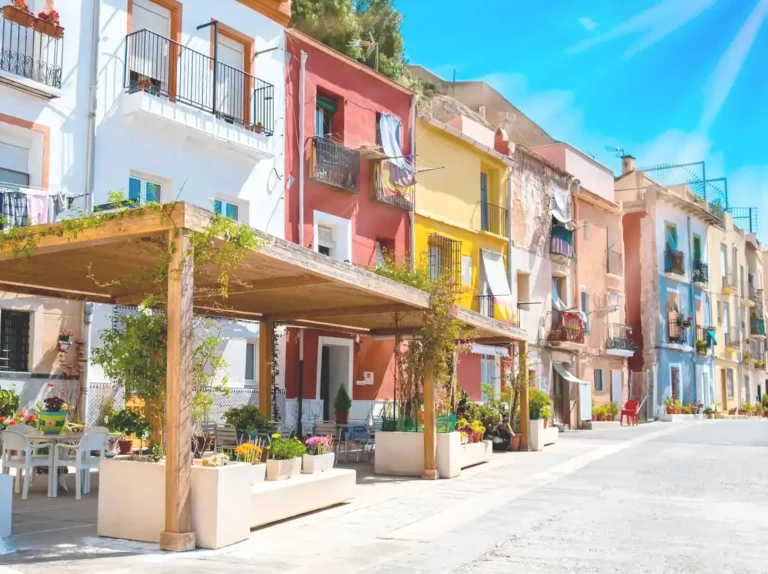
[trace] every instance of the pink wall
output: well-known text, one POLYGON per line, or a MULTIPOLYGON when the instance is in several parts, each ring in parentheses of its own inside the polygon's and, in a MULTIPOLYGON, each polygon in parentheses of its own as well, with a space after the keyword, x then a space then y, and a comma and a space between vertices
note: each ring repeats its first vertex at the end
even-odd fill
POLYGON ((477 354, 463 353, 459 355, 457 371, 458 379, 461 388, 468 393, 472 401, 480 401, 482 398, 482 390, 480 381, 481 367, 481 356, 477 354))

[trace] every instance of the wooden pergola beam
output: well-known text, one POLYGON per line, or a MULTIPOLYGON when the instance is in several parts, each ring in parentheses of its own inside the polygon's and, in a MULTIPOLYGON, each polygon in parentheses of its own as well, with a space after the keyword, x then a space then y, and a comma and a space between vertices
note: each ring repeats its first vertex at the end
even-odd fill
POLYGON ((229 295, 237 295, 254 293, 272 290, 279 290, 300 287, 309 287, 331 283, 330 279, 308 274, 303 274, 292 277, 280 278, 264 279, 250 285, 246 288, 241 290, 234 289, 230 291, 229 295))
POLYGON ((271 346, 274 329, 274 322, 270 319, 265 320, 261 320, 259 324, 259 351, 258 355, 259 363, 258 377, 259 399, 259 411, 269 420, 271 420, 271 404, 272 400, 271 377, 271 364, 272 366, 271 346))
POLYGON ((298 311, 279 313, 274 316, 274 319, 280 321, 287 321, 305 319, 345 317, 394 313, 399 313, 413 311, 412 307, 402 304, 386 304, 384 305, 373 305, 357 307, 346 307, 323 309, 308 311, 298 311))

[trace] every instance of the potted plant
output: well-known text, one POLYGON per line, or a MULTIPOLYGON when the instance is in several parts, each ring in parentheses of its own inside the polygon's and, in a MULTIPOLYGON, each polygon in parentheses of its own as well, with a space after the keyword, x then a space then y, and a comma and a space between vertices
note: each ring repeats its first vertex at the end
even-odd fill
POLYGON ((349 396, 346 385, 342 383, 339 387, 334 400, 335 421, 339 424, 348 424, 348 419, 349 411, 352 405, 352 402, 349 396))
POLYGON ((675 414, 682 414, 683 412, 681 401, 677 399, 676 398, 674 402, 675 410, 675 414))
POLYGON ((607 408, 608 420, 614 421, 619 412, 619 405, 614 402, 612 402, 607 405, 607 408))
POLYGON ((706 355, 708 350, 707 342, 708 341, 704 340, 697 339, 695 343, 696 351, 699 355, 706 355))
POLYGON ((713 419, 714 417, 714 411, 711 407, 707 407, 704 409, 704 413, 708 419, 713 419))
POLYGON ((70 329, 65 329, 60 332, 58 339, 58 344, 60 352, 66 353, 71 348, 73 335, 73 331, 70 329))
POLYGON ((271 433, 275 428, 275 423, 267 419, 259 410, 257 406, 251 405, 245 405, 235 408, 231 408, 224 412, 224 418, 227 424, 233 425, 239 433, 249 436, 254 430, 264 433, 271 433))
POLYGON ((42 406, 38 405, 37 411, 40 424, 40 428, 45 435, 56 435, 60 434, 65 425, 67 414, 68 406, 65 401, 61 396, 52 396, 43 400, 42 406))
POLYGON ((138 436, 142 441, 149 434, 150 430, 149 426, 136 411, 124 410, 116 412, 112 419, 112 428, 121 432, 122 438, 118 441, 119 449, 119 454, 124 455, 131 454, 133 446, 133 440, 128 438, 133 435, 138 436))
POLYGON ((472 432, 472 438, 471 442, 475 443, 480 442, 484 439, 486 429, 485 428, 480 420, 475 420, 470 423, 470 428, 472 432))
POLYGON ((259 134, 263 133, 264 130, 263 125, 261 121, 256 121, 258 122, 254 125, 254 129, 255 133, 259 134))
POLYGON ((272 441, 269 447, 269 457, 266 470, 267 480, 271 481, 288 479, 301 473, 302 458, 306 451, 304 444, 295 437, 287 438, 283 438, 277 432, 272 437, 272 441))
POLYGON ((333 439, 329 436, 313 436, 305 440, 306 452, 303 456, 302 465, 302 472, 305 474, 313 474, 322 472, 332 469, 334 465, 335 455, 333 451, 333 439))
POLYGON ((261 482, 265 480, 266 472, 266 465, 263 461, 263 456, 267 453, 258 445, 250 442, 246 442, 239 445, 234 451, 238 461, 252 465, 254 472, 252 482, 261 482))
POLYGON ((0 417, 3 417, 0 421, 0 430, 4 430, 18 409, 20 404, 20 399, 18 394, 12 389, 4 389, 0 391, 0 417), (6 424, 5 421, 9 421, 6 424))
POLYGON ((546 406, 542 408, 541 413, 541 417, 543 420, 544 429, 548 427, 548 423, 551 417, 551 411, 549 406, 546 406))
POLYGON ((537 420, 542 418, 541 412, 544 407, 549 407, 551 404, 551 399, 549 395, 539 389, 531 388, 529 392, 529 415, 531 420, 537 420))
POLYGON ((26 28, 32 27, 35 23, 35 17, 27 5, 26 0, 12 0, 12 3, 3 7, 2 11, 4 20, 5 19, 26 28))
POLYGON ((742 413, 748 416, 752 416, 754 411, 753 405, 749 402, 745 402, 742 406, 744 413, 742 413))
POLYGON ((34 23, 34 27, 36 31, 54 38, 61 38, 63 35, 64 29, 60 24, 60 18, 59 13, 55 10, 50 10, 49 12, 41 11, 38 15, 34 23))
POLYGON ((673 398, 671 397, 667 397, 664 401, 665 408, 666 410, 666 414, 669 415, 675 414, 675 402, 673 398))

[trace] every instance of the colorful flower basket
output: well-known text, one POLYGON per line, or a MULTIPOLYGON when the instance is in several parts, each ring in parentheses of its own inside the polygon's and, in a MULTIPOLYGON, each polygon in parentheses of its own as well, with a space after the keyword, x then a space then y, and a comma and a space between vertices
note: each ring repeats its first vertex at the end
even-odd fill
POLYGON ((47 435, 59 435, 63 429, 66 422, 67 411, 48 412, 42 411, 37 414, 40 422, 40 430, 47 435))

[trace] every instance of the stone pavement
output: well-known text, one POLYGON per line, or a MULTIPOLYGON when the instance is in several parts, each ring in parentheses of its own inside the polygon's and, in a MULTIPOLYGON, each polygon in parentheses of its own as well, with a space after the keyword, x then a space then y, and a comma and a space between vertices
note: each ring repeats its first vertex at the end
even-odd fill
MULTIPOLYGON (((667 572, 663 569, 636 570, 657 549, 670 545, 683 562, 694 557, 682 543, 690 526, 678 511, 679 500, 664 501, 664 492, 677 497, 689 485, 706 484, 715 467, 728 477, 724 493, 728 492, 735 471, 763 467, 768 423, 761 421, 709 421, 685 424, 657 423, 631 428, 565 433, 557 444, 538 453, 495 454, 492 463, 465 470, 459 478, 445 481, 395 480, 365 474, 361 477, 358 497, 352 503, 254 531, 248 541, 217 551, 196 551, 180 555, 159 553, 154 546, 84 536, 78 544, 56 542, 63 535, 56 534, 44 548, 42 540, 26 545, 23 536, 14 538, 17 552, 0 557, 0 572, 205 572, 218 569, 228 572, 484 572, 533 572, 572 571, 561 561, 573 553, 574 572, 667 572), (755 438, 747 464, 727 466, 747 436, 755 438), (643 510, 668 508, 675 508, 675 532, 669 532, 664 511, 643 515, 643 510), (648 546, 634 550, 628 527, 633 527, 648 546), (692 473, 706 469, 711 474, 694 478, 692 473), (653 541, 655 531, 664 532, 664 538, 653 541)), ((708 486, 699 499, 687 502, 702 509, 722 492, 716 484, 708 486)), ((765 504, 766 478, 749 471, 747 481, 759 485, 755 505, 765 504)), ((712 530, 736 548, 742 548, 747 538, 731 538, 724 523, 712 530)), ((729 520, 733 517, 724 511, 716 514, 729 520)), ((700 519, 702 511, 688 515, 700 519)))

